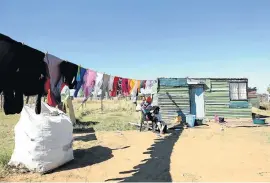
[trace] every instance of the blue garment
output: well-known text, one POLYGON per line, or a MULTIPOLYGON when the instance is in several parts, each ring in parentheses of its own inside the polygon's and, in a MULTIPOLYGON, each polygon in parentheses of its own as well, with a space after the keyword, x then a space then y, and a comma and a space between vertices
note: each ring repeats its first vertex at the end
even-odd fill
POLYGON ((78 93, 84 82, 84 80, 83 79, 86 72, 86 69, 81 67, 80 68, 80 77, 78 77, 76 78, 81 80, 78 81, 77 79, 76 91, 75 89, 74 97, 77 97, 78 93))
POLYGON ((141 108, 143 113, 145 114, 149 113, 152 108, 151 104, 150 103, 144 102, 144 105, 143 103, 141 108))

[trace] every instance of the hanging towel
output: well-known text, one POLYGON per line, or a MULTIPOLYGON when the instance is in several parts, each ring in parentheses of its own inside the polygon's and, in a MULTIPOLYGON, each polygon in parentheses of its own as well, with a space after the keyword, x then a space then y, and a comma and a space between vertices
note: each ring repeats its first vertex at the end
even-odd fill
POLYGON ((109 88, 110 76, 106 74, 104 74, 103 77, 102 92, 101 98, 103 99, 104 97, 109 95, 109 88))
POLYGON ((123 78, 122 81, 122 91, 124 96, 128 96, 129 94, 128 80, 129 79, 123 78))
POLYGON ((74 93, 74 97, 77 97, 79 91, 82 87, 84 83, 84 76, 86 72, 86 69, 81 67, 78 68, 78 73, 80 73, 80 75, 79 77, 77 73, 77 82, 76 89, 74 93))
POLYGON ((111 89, 110 96, 112 97, 116 97, 117 93, 118 84, 119 78, 120 77, 115 76, 114 78, 112 90, 111 89))
POLYGON ((152 87, 154 82, 152 81, 154 80, 147 80, 145 84, 145 91, 144 89, 145 94, 151 94, 152 92, 152 87))
POLYGON ((50 79, 47 79, 44 86, 46 94, 47 92, 48 94, 48 92, 51 88, 50 79))
POLYGON ((132 92, 133 92, 135 88, 134 88, 136 84, 136 80, 132 79, 130 79, 129 84, 130 89, 129 93, 132 94, 132 92))
POLYGON ((130 79, 128 79, 128 87, 127 85, 128 89, 128 95, 130 95, 131 87, 130 85, 132 84, 130 84, 132 80, 130 79))
POLYGON ((140 84, 140 89, 143 89, 141 88, 145 89, 145 86, 146 80, 142 80, 140 84))
POLYGON ((139 80, 137 80, 136 86, 138 91, 136 92, 140 93, 140 85, 141 81, 139 80))
POLYGON ((103 73, 101 73, 97 72, 95 85, 94 90, 94 91, 93 95, 96 96, 101 95, 101 90, 103 82, 103 73))
POLYGON ((61 76, 60 73, 60 66, 61 62, 63 62, 63 60, 61 60, 61 59, 50 54, 46 54, 44 60, 47 63, 49 71, 51 87, 51 90, 54 90, 54 88, 57 84, 57 83, 59 80, 61 76))
POLYGON ((47 99, 47 103, 49 106, 56 107, 57 104, 56 103, 54 99, 54 96, 52 94, 50 89, 48 90, 47 99))
POLYGON ((153 83, 151 90, 151 94, 156 94, 157 92, 158 84, 157 80, 154 80, 153 83))
POLYGON ((110 76, 108 87, 109 91, 111 92, 113 90, 114 76, 110 76))
POLYGON ((81 75, 80 77, 81 70, 81 66, 79 64, 78 69, 76 79, 77 83, 79 81, 81 81, 81 75))
POLYGON ((85 74, 84 77, 84 83, 83 88, 85 96, 86 97, 90 96, 95 86, 96 76, 97 78, 97 73, 95 71, 88 69, 85 74))

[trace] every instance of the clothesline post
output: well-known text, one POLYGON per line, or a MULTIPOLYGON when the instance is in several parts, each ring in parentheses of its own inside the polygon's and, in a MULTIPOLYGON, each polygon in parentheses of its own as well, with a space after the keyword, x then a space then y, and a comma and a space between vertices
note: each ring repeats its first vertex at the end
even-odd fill
POLYGON ((3 94, 1 92, 0 96, 1 94, 1 111, 3 108, 3 94))
POLYGON ((103 112, 103 97, 101 95, 101 112, 103 112))

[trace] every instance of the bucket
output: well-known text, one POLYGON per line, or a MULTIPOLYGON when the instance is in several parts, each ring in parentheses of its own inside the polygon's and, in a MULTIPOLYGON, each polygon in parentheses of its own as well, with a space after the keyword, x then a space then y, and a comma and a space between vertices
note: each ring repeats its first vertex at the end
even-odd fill
POLYGON ((186 115, 186 123, 187 123, 189 127, 194 127, 195 123, 195 115, 186 115))
POLYGON ((254 120, 253 118, 253 123, 256 124, 265 124, 265 119, 255 118, 254 120))

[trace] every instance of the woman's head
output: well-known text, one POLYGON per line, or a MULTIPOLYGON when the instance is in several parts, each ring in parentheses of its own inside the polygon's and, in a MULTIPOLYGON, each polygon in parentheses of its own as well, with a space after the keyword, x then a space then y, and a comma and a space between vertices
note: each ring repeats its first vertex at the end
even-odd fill
POLYGON ((142 98, 142 101, 146 101, 146 97, 144 95, 142 98))

